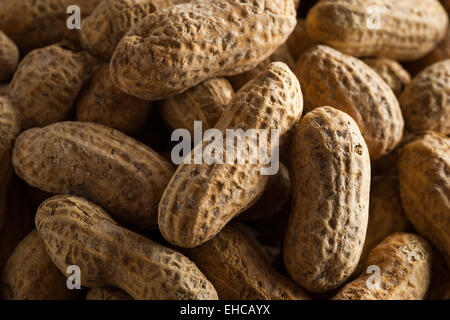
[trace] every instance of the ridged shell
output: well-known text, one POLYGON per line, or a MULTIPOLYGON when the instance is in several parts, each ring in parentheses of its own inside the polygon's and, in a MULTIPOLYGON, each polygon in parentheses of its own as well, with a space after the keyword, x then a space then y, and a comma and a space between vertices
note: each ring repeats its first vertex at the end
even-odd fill
POLYGON ((401 64, 393 60, 382 58, 368 58, 363 60, 364 64, 365 63, 378 73, 381 77, 389 86, 393 91, 396 96, 399 96, 407 85, 411 82, 411 77, 409 73, 403 68, 401 64))

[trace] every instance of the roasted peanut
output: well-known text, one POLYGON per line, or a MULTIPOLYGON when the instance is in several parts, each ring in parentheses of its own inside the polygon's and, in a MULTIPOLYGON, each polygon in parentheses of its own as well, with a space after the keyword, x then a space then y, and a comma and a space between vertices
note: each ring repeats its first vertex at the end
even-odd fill
POLYGON ((35 50, 30 53, 21 61, 15 74, 9 86, 9 95, 15 107, 18 109, 22 124, 23 129, 38 126, 45 126, 52 123, 66 119, 78 95, 85 78, 87 77, 93 61, 85 52, 74 52, 56 44, 45 48, 35 50))
POLYGON ((80 39, 84 47, 92 53, 107 60, 111 58, 113 52, 120 40, 131 27, 151 13, 156 11, 179 3, 188 2, 188 0, 103 0, 96 8, 89 17, 83 20, 80 39))
POLYGON ((82 285, 89 287, 116 287, 123 290, 135 299, 217 299, 217 293, 212 285, 188 258, 170 249, 164 247, 142 236, 121 227, 101 208, 81 198, 69 196, 56 196, 44 202, 40 207, 36 215, 36 223, 37 229, 45 243, 48 252, 52 260, 60 270, 66 270, 68 265, 79 265, 82 275, 81 279, 82 285))
POLYGON ((146 100, 156 100, 170 97, 213 77, 236 75, 250 70, 272 54, 287 38, 296 24, 296 11, 292 0, 225 0, 207 1, 202 0, 191 3, 177 5, 149 15, 133 27, 119 43, 114 52, 111 62, 111 74, 113 82, 117 87, 127 93, 146 100))
POLYGON ((414 60, 422 57, 432 50, 444 37, 447 29, 448 21, 448 16, 438 0, 398 0, 394 1, 388 0, 321 0, 309 12, 307 18, 307 27, 308 33, 312 38, 329 45, 344 53, 355 56, 380 56, 397 60, 414 60))
POLYGON ((378 267, 380 271, 380 279, 379 288, 376 283, 372 283, 370 278, 373 273, 363 273, 360 277, 346 285, 333 299, 338 300, 419 300, 424 298, 427 292, 430 283, 432 250, 426 241, 417 235, 404 233, 395 233, 384 240, 372 250, 365 267, 373 266, 378 267))
POLYGON ((180 94, 166 100, 161 104, 160 112, 166 123, 173 129, 181 128, 186 129, 193 135, 194 133, 194 121, 202 121, 203 130, 213 128, 222 114, 225 108, 229 103, 234 95, 234 91, 229 82, 224 78, 214 78, 201 83, 194 87, 180 94))
POLYGON ((61 194, 66 193, 85 197, 104 207, 122 221, 143 228, 149 228, 156 225, 157 219, 157 206, 164 188, 173 174, 173 167, 157 153, 129 137, 117 131, 98 124, 78 122, 63 122, 51 125, 41 129, 37 128, 30 129, 22 133, 17 139, 13 153, 13 165, 18 176, 25 180, 28 184, 48 192, 61 194))
POLYGON ((94 289, 90 289, 87 295, 86 300, 132 300, 132 299, 128 294, 121 290, 116 288, 92 288, 94 289))
POLYGON ((287 46, 286 45, 282 45, 268 58, 263 61, 254 68, 244 73, 229 77, 228 78, 234 89, 238 90, 251 80, 257 77, 260 73, 264 71, 270 63, 275 62, 282 62, 288 65, 292 69, 294 69, 295 65, 294 59, 292 57, 287 46))
POLYGON ((389 86, 393 91, 396 96, 400 95, 404 89, 411 81, 411 77, 409 73, 397 62, 389 59, 381 58, 368 58, 362 60, 381 76, 381 77, 389 86))
MULTIPOLYGON (((158 226, 166 240, 180 247, 195 247, 207 241, 213 237, 233 218, 248 208, 256 202, 264 190, 268 177, 261 174, 262 164, 233 164, 181 164, 178 168, 165 190, 159 205, 158 226)), ((302 95, 298 81, 295 76, 284 63, 277 62, 271 64, 259 77, 251 81, 236 93, 215 127, 223 133, 228 129, 279 129, 280 146, 286 141, 295 122, 300 118, 303 107, 302 95)), ((231 145, 236 150, 234 140, 231 145)), ((202 148, 202 144, 198 144, 196 148, 202 148)), ((195 154, 196 150, 191 151, 195 154)))
POLYGON ((408 218, 417 231, 426 238, 430 240, 443 255, 450 268, 450 204, 449 200, 450 196, 450 139, 433 132, 428 132, 408 144, 402 150, 398 162, 399 179, 401 196, 403 207, 408 218))
POLYGON ((296 127, 292 142, 291 168, 292 178, 293 206, 285 238, 283 255, 286 267, 291 277, 304 288, 313 292, 324 292, 337 288, 347 280, 356 268, 362 252, 368 221, 370 178, 370 161, 368 149, 357 125, 351 117, 343 112, 329 107, 320 107, 307 114, 296 127))
POLYGON ((450 58, 449 59, 436 63, 419 73, 406 88, 400 97, 399 100, 405 120, 406 126, 409 130, 416 131, 429 130, 439 132, 445 135, 450 134, 450 58))
POLYGON ((10 257, 3 273, 3 298, 10 300, 67 300, 76 297, 76 291, 70 291, 67 287, 65 277, 55 266, 46 252, 46 248, 38 233, 34 230, 21 241, 10 257))
POLYGON ((0 31, 0 82, 8 80, 11 76, 15 70, 19 61, 19 51, 16 45, 12 40, 7 37, 7 35, 0 31))
POLYGON ((226 300, 304 300, 309 299, 303 289, 287 278, 283 276, 273 269, 267 262, 263 253, 258 246, 239 226, 232 223, 224 228, 218 235, 211 240, 200 246, 189 250, 189 255, 215 287, 220 298, 226 300))
POLYGON ((375 71, 358 59, 343 54, 329 47, 320 45, 311 49, 302 56, 297 63, 296 74, 300 81, 305 99, 305 110, 309 111, 316 107, 327 105, 348 113, 357 123, 369 148, 371 159, 376 159, 392 151, 401 139, 404 126, 404 122, 398 102, 392 90, 375 71))
POLYGON ((129 134, 134 133, 144 126, 151 109, 151 102, 144 101, 123 93, 113 86, 109 74, 109 66, 101 66, 94 74, 89 82, 83 89, 76 104, 77 118, 78 121, 83 121, 99 123, 129 134))
POLYGON ((4 31, 20 48, 22 52, 28 52, 34 49, 50 45, 59 42, 65 37, 74 41, 78 39, 78 30, 69 30, 66 21, 68 19, 67 8, 71 5, 78 5, 81 10, 82 18, 88 16, 101 0, 36 0, 32 1, 26 0, 2 0, 0 4, 0 30, 4 31))

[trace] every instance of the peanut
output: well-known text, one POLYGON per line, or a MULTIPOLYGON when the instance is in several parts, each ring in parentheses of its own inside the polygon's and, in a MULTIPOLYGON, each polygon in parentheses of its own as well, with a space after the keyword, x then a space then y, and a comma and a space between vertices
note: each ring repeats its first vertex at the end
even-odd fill
POLYGON ((286 43, 294 60, 296 61, 307 51, 319 43, 313 39, 308 35, 306 27, 306 19, 298 19, 297 24, 294 30, 289 37, 286 43))
POLYGON ((372 179, 370 195, 369 214, 368 226, 365 240, 360 260, 355 274, 360 275, 364 267, 370 252, 377 245, 388 236, 396 232, 406 232, 409 228, 409 222, 403 211, 400 196, 398 177, 394 176, 377 176, 372 179))
POLYGON ((380 56, 397 60, 414 60, 422 57, 432 50, 444 37, 447 29, 448 21, 448 16, 438 0, 398 0, 394 1, 388 0, 321 0, 309 12, 307 18, 307 29, 310 36, 318 41, 325 43, 344 53, 355 56, 380 56))
POLYGON ((0 96, 7 96, 9 91, 9 84, 7 83, 1 83, 0 86, 0 96))
POLYGON ((131 138, 117 131, 98 124, 77 122, 61 122, 42 128, 33 128, 22 133, 17 139, 13 153, 13 163, 17 175, 30 185, 51 193, 67 193, 85 197, 101 205, 123 221, 144 228, 149 228, 156 225, 157 205, 163 191, 173 172, 172 166, 154 151, 131 138))
POLYGON ((8 80, 14 72, 16 68, 19 61, 19 51, 16 45, 12 40, 7 37, 7 35, 0 31, 0 82, 8 80))
POLYGON ((2 30, 18 45, 22 52, 26 53, 34 49, 44 47, 59 42, 64 38, 68 38, 74 41, 78 39, 78 30, 69 30, 66 21, 69 16, 66 12, 69 5, 78 5, 81 10, 82 18, 89 15, 101 0, 36 0, 32 1, 26 0, 2 0, 0 4, 0 30, 2 30))
POLYGON ((393 91, 396 96, 399 96, 407 85, 411 82, 411 77, 409 73, 397 62, 389 59, 381 58, 370 58, 366 59, 363 59, 363 61, 380 75, 382 79, 386 82, 393 91))
POLYGON ((292 70, 295 66, 295 63, 291 55, 287 46, 286 45, 282 45, 268 58, 263 61, 254 68, 244 73, 229 77, 228 78, 234 89, 238 90, 251 80, 257 77, 260 73, 264 71, 270 63, 275 62, 282 62, 288 65, 292 70))
POLYGON ((212 285, 188 258, 170 249, 164 247, 142 236, 121 227, 101 208, 81 198, 69 196, 56 196, 44 202, 40 207, 36 215, 36 223, 37 229, 44 241, 51 259, 60 270, 66 270, 68 265, 79 265, 82 274, 81 281, 83 286, 92 287, 106 287, 110 286, 120 288, 135 299, 217 299, 217 293, 212 285))
POLYGON ((439 132, 445 135, 450 134, 450 58, 446 60, 436 63, 419 73, 406 88, 400 97, 399 100, 405 120, 407 128, 412 131, 416 131, 429 130, 439 132))
POLYGON ((92 288, 94 289, 90 289, 87 295, 86 300, 132 300, 132 298, 122 290, 115 288, 92 288))
POLYGON ((234 95, 234 91, 229 82, 224 78, 213 78, 201 83, 190 89, 180 94, 166 100, 161 104, 160 112, 166 123, 173 129, 181 128, 186 129, 193 135, 194 133, 194 121, 202 121, 203 130, 213 128, 222 114, 225 108, 229 103, 234 95))
POLYGON ((85 52, 74 52, 56 44, 45 48, 35 50, 30 53, 21 61, 15 74, 9 86, 9 94, 13 103, 18 110, 22 123, 24 129, 37 126, 43 126, 66 119, 78 95, 84 81, 91 66, 92 60, 85 52))
POLYGON ((286 267, 291 277, 304 288, 313 292, 324 292, 338 287, 346 281, 354 271, 360 258, 366 234, 369 204, 370 176, 370 160, 367 147, 354 120, 345 113, 330 107, 320 107, 307 114, 296 127, 292 143, 292 156, 291 161, 293 196, 293 206, 285 238, 283 255, 286 267))
POLYGON ((35 229, 23 239, 14 251, 8 261, 3 274, 3 298, 9 300, 66 300, 74 298, 76 292, 68 290, 65 277, 55 266, 48 255, 44 244, 35 229))
POLYGON ((156 11, 179 3, 188 2, 187 0, 103 0, 95 9, 90 16, 83 20, 80 38, 82 45, 92 53, 107 60, 111 58, 113 52, 120 40, 131 27, 151 13, 156 11))
MULTIPOLYGON (((268 179, 260 174, 262 164, 181 164, 178 168, 165 190, 159 205, 158 226, 166 240, 180 247, 195 247, 211 239, 233 218, 254 204, 263 192, 268 179)), ((280 136, 280 146, 287 140, 290 130, 301 115, 303 107, 302 95, 298 81, 295 76, 284 63, 275 62, 271 64, 259 77, 251 81, 236 93, 215 127, 224 133, 226 129, 278 129, 280 136)), ((202 144, 198 144, 196 148, 202 148, 202 144)))
POLYGON ((385 239, 371 251, 366 266, 376 266, 380 268, 380 286, 378 289, 375 284, 369 285, 371 273, 363 273, 360 277, 346 285, 333 299, 336 300, 418 300, 423 299, 426 294, 430 283, 431 271, 431 262, 432 250, 425 240, 418 236, 413 234, 401 233, 395 233, 385 239))
POLYGON ((108 66, 101 66, 94 74, 89 82, 83 89, 76 104, 77 120, 82 121, 99 123, 118 130, 128 134, 134 133, 143 127, 151 110, 151 103, 128 95, 118 90, 113 85, 110 79, 108 66))
POLYGON ((304 290, 287 278, 283 276, 273 269, 267 262, 262 251, 246 233, 241 230, 238 225, 230 224, 221 231, 216 237, 204 244, 198 247, 189 250, 189 254, 195 262, 213 284, 217 291, 220 299, 227 300, 306 300, 308 298, 304 290))
POLYGON ((399 178, 402 203, 406 214, 412 224, 418 232, 433 243, 438 250, 442 253, 450 267, 450 200, 450 139, 433 132, 428 132, 408 144, 403 148, 398 161, 399 178))
POLYGON ((296 24, 296 11, 292 0, 222 0, 210 1, 201 0, 190 3, 177 5, 151 14, 135 25, 119 43, 115 50, 111 60, 111 74, 113 82, 117 87, 127 93, 146 100, 156 100, 170 97, 213 77, 236 75, 252 69, 269 56, 286 40, 296 24))
POLYGON ((392 151, 401 139, 404 126, 404 122, 398 102, 392 90, 375 71, 358 59, 343 54, 329 47, 320 45, 311 49, 302 56, 297 63, 296 74, 300 81, 305 99, 305 110, 309 111, 316 107, 327 105, 334 107, 349 114, 357 123, 369 148, 371 159, 374 160, 392 151))

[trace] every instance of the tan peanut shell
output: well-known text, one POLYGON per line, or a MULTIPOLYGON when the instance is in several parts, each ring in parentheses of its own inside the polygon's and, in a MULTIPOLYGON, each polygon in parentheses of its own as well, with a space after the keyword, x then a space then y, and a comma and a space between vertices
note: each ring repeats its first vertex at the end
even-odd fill
POLYGON ((448 21, 448 16, 438 0, 364 0, 321 0, 309 12, 307 18, 307 26, 308 34, 316 40, 331 46, 344 53, 355 56, 379 56, 397 60, 414 60, 422 57, 432 50, 444 37, 447 29, 448 21))
POLYGON ((411 77, 409 73, 403 68, 401 64, 393 60, 382 58, 367 58, 362 60, 380 75, 382 79, 386 82, 393 91, 396 96, 399 96, 407 85, 411 82, 411 77))
POLYGON ((306 25, 306 19, 298 19, 297 24, 294 30, 289 37, 286 43, 294 60, 297 61, 300 57, 304 53, 311 48, 319 44, 316 40, 312 39, 307 32, 306 25))
POLYGON ((343 54, 329 47, 320 45, 309 50, 297 61, 296 74, 300 81, 305 99, 305 107, 306 111, 325 105, 331 106, 347 113, 356 121, 366 142, 370 152, 371 159, 374 160, 392 151, 401 139, 404 126, 404 122, 398 102, 392 90, 374 70, 358 59, 343 54))
MULTIPOLYGON (((255 164, 239 164, 233 159, 235 164, 181 164, 178 168, 165 190, 159 205, 158 226, 166 240, 180 247, 195 247, 207 241, 213 237, 233 218, 254 204, 263 192, 269 176, 260 175, 263 165, 259 162, 255 164)), ((241 129, 245 132, 248 129, 266 130, 279 129, 280 145, 286 141, 294 124, 300 118, 303 107, 302 95, 298 81, 295 76, 284 63, 277 62, 271 64, 259 77, 251 81, 236 93, 215 127, 224 134, 227 129, 241 129)), ((198 144, 196 148, 202 148, 202 144, 198 144)), ((224 137, 224 146, 228 145, 224 137)), ((232 147, 236 150, 235 142, 232 147)), ((270 142, 267 149, 271 148, 270 142)))
POLYGON ((36 215, 36 226, 46 246, 52 260, 60 270, 66 270, 68 265, 79 265, 82 275, 81 279, 82 285, 89 287, 106 287, 110 286, 120 288, 135 299, 217 299, 217 294, 214 288, 192 261, 181 254, 160 245, 144 237, 119 226, 103 209, 81 198, 69 196, 56 196, 44 202, 40 207, 36 215))
POLYGON ((184 2, 188 2, 188 0, 103 0, 96 8, 89 17, 83 20, 80 35, 80 39, 84 47, 92 53, 105 59, 106 61, 110 59, 115 48, 121 39, 131 27, 151 13, 164 8, 184 2))
POLYGON ((419 73, 405 89, 399 99, 407 128, 412 131, 416 131, 429 130, 439 132, 445 135, 450 134, 450 59, 447 59, 434 64, 419 73))
POLYGON ((159 110, 166 123, 174 130, 180 128, 187 129, 193 137, 194 131, 194 121, 202 121, 202 127, 204 131, 214 127, 217 122, 234 95, 234 91, 229 82, 224 78, 220 77, 207 80, 180 94, 165 100, 162 104, 159 110))
POLYGON ((9 95, 13 103, 18 110, 20 115, 23 129, 40 126, 41 127, 67 118, 81 89, 82 84, 87 77, 90 71, 92 60, 85 52, 74 52, 56 44, 48 47, 35 50, 28 54, 20 63, 9 86, 9 95))
POLYGON ((131 138, 117 131, 98 124, 81 122, 61 122, 42 128, 33 128, 22 133, 17 139, 13 154, 13 164, 17 175, 31 185, 49 193, 70 194, 82 196, 102 206, 121 221, 144 228, 155 226, 157 221, 157 206, 164 188, 173 174, 173 167, 156 152, 131 138))
POLYGON ((3 294, 3 298, 9 300, 69 300, 76 296, 77 290, 72 291, 67 288, 66 279, 64 275, 55 266, 46 252, 46 248, 37 231, 35 229, 23 239, 14 251, 8 261, 3 273, 2 286, 3 294))
POLYGON ((296 24, 296 11, 292 0, 225 0, 207 1, 201 0, 190 3, 177 5, 151 14, 134 26, 118 44, 111 59, 111 74, 114 84, 123 91, 146 100, 156 100, 170 97, 213 77, 236 75, 252 69, 274 52, 278 46, 284 43, 296 24))
POLYGON ((343 112, 330 107, 320 107, 307 114, 296 127, 292 142, 291 169, 292 173, 293 205, 285 238, 283 255, 286 268, 293 279, 304 288, 313 292, 324 292, 337 288, 347 280, 356 268, 361 255, 366 233, 368 219, 370 180, 370 160, 367 147, 356 123, 351 117, 343 112))
POLYGON ((248 236, 244 230, 240 228, 238 224, 231 223, 227 226, 215 237, 211 240, 200 246, 189 250, 189 255, 206 276, 214 285, 218 293, 220 299, 225 300, 307 300, 308 298, 304 290, 289 279, 279 273, 269 265, 263 253, 253 239, 248 236))
POLYGON ((121 289, 113 288, 94 288, 90 289, 87 295, 86 300, 100 300, 105 301, 116 300, 133 300, 129 295, 122 290, 121 289))
POLYGON ((293 70, 295 66, 295 62, 291 55, 287 46, 283 44, 268 58, 263 61, 254 68, 244 73, 229 77, 228 78, 231 84, 236 91, 243 87, 247 83, 251 80, 257 77, 260 73, 264 71, 270 63, 275 62, 282 62, 286 64, 293 70))
POLYGON ((374 266, 379 267, 380 273, 380 288, 376 288, 376 283, 369 278, 374 277, 374 272, 369 269, 370 272, 363 273, 360 277, 346 285, 333 299, 336 300, 420 300, 424 298, 427 292, 430 283, 432 262, 432 250, 428 243, 419 236, 414 234, 400 233, 395 233, 385 239, 372 250, 365 267, 374 266))
POLYGON ((73 13, 68 14, 67 10, 70 5, 78 5, 81 10, 81 20, 88 16, 101 0, 36 0, 32 1, 28 0, 2 0, 0 3, 0 30, 4 31, 20 48, 22 52, 26 53, 34 49, 44 47, 58 42, 65 38, 69 39, 72 41, 78 41, 78 30, 70 30, 67 26, 67 21, 73 13))
POLYGON ((0 29, 0 82, 8 80, 14 72, 16 68, 19 61, 19 51, 15 43, 4 33, 0 29))
POLYGON ((237 218, 240 220, 247 221, 260 220, 269 218, 280 212, 289 201, 291 194, 291 183, 288 168, 282 163, 280 163, 279 171, 276 175, 270 176, 263 194, 259 200, 254 205, 244 212, 237 218))
POLYGON ((141 100, 126 94, 114 87, 110 79, 109 72, 109 66, 105 65, 98 69, 93 75, 90 81, 84 87, 76 103, 76 112, 78 121, 94 122, 101 124, 128 134, 134 133, 143 127, 151 110, 151 102, 141 100))
POLYGON ((397 176, 377 176, 372 178, 370 195, 369 216, 367 231, 365 240, 360 260, 355 274, 360 275, 365 265, 370 252, 377 245, 388 236, 396 232, 404 232, 408 231, 409 225, 408 217, 404 214, 400 197, 399 182, 397 176))
POLYGON ((430 240, 434 245, 443 255, 450 267, 450 173, 450 138, 438 134, 433 132, 428 132, 408 144, 403 148, 398 161, 399 178, 401 197, 404 210, 410 221, 415 228, 421 235, 430 240))

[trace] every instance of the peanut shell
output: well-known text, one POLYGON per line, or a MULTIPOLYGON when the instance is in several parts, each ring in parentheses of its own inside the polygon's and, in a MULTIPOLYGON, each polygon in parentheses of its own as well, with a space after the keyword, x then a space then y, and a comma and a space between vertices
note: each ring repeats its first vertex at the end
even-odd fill
POLYGON ((7 81, 11 76, 14 72, 16 68, 19 61, 19 51, 15 43, 4 33, 0 30, 0 82, 7 81))

